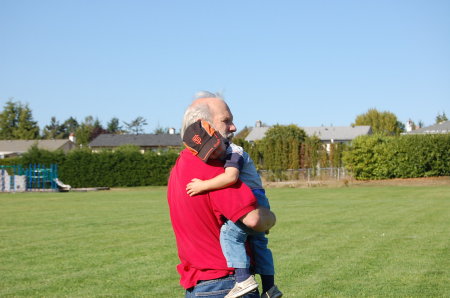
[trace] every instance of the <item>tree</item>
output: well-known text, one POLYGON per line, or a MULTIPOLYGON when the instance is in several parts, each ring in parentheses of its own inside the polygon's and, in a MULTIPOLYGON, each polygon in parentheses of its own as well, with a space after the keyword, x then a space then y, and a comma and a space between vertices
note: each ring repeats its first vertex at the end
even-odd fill
POLYGON ((78 144, 85 146, 92 140, 91 135, 94 129, 94 118, 91 116, 87 116, 84 121, 77 129, 75 133, 76 137, 77 143, 78 144))
POLYGON ((296 125, 292 124, 287 126, 281 125, 276 125, 270 128, 262 140, 262 153, 264 161, 264 168, 277 171, 289 169, 298 169, 300 166, 300 156, 301 144, 306 140, 306 133, 296 125))
POLYGON ((126 127, 126 131, 129 133, 139 134, 144 132, 143 126, 148 124, 144 118, 140 116, 138 117, 130 122, 129 123, 125 122, 124 123, 126 127))
POLYGON ((120 125, 119 119, 115 117, 114 117, 107 123, 107 127, 106 129, 108 133, 112 134, 116 134, 121 132, 122 131, 122 127, 120 125))
POLYGON ((396 115, 388 111, 380 112, 372 107, 365 113, 357 116, 354 123, 351 125, 371 125, 373 133, 377 133, 385 135, 399 135, 404 129, 404 125, 399 121, 397 119, 396 115))
POLYGON ((102 125, 98 119, 95 119, 91 133, 90 138, 89 136, 89 141, 91 141, 97 137, 97 136, 101 134, 105 134, 109 132, 108 131, 104 129, 102 125))
POLYGON ((63 125, 65 129, 64 138, 68 138, 71 133, 75 133, 79 127, 79 123, 78 122, 75 118, 71 117, 64 121, 63 125))
POLYGON ((4 109, 0 115, 0 139, 5 139, 9 140, 18 139, 37 139, 39 136, 39 128, 36 121, 33 120, 32 112, 28 105, 29 104, 23 104, 20 102, 15 102, 11 99, 5 104, 4 109))
POLYGON ((425 127, 424 126, 424 122, 421 120, 419 120, 417 125, 418 127, 419 128, 425 127))
POLYGON ((156 134, 164 134, 168 133, 169 129, 168 128, 164 128, 158 125, 154 130, 153 133, 156 134))
POLYGON ((57 118, 53 116, 49 125, 45 126, 43 132, 43 138, 46 139, 64 139, 65 137, 66 128, 65 127, 63 123, 62 125, 55 119, 57 118))
POLYGON ((440 112, 436 117, 436 121, 435 119, 436 124, 440 124, 439 123, 448 121, 448 119, 444 111, 441 115, 440 112))

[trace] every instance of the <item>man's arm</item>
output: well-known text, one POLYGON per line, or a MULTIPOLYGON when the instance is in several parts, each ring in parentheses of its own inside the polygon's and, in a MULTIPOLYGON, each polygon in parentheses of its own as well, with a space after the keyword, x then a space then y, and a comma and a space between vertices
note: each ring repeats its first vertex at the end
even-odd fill
POLYGON ((195 178, 189 183, 187 184, 186 189, 188 195, 193 196, 203 192, 218 189, 224 188, 229 186, 235 184, 238 179, 239 175, 239 170, 234 167, 227 167, 224 172, 218 175, 213 178, 206 180, 202 180, 195 178))
POLYGON ((258 207, 240 218, 240 221, 250 228, 258 232, 264 232, 268 230, 275 225, 276 219, 275 214, 268 209, 263 207, 258 207))

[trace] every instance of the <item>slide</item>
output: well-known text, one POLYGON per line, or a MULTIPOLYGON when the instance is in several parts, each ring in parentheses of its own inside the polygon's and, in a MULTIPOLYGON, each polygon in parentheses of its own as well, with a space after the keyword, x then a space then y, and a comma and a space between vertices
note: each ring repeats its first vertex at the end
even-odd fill
POLYGON ((54 180, 58 187, 60 191, 68 191, 72 188, 71 187, 70 185, 67 185, 62 182, 57 178, 54 179, 54 180))

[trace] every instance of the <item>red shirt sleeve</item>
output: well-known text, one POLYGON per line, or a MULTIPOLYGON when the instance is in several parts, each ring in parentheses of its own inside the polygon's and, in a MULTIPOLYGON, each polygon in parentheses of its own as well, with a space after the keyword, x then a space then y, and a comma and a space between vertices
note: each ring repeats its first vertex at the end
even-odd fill
POLYGON ((239 180, 236 184, 227 188, 222 189, 210 192, 209 194, 214 211, 224 216, 231 221, 236 222, 243 216, 257 207, 257 202, 250 188, 239 180))

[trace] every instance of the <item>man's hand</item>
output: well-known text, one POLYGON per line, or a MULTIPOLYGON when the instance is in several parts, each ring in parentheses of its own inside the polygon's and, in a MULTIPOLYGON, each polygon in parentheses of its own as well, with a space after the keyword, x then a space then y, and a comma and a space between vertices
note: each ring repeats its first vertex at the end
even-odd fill
POLYGON ((187 193, 190 196, 194 196, 206 190, 204 187, 204 181, 200 179, 197 178, 193 178, 190 183, 188 183, 186 187, 187 193))

